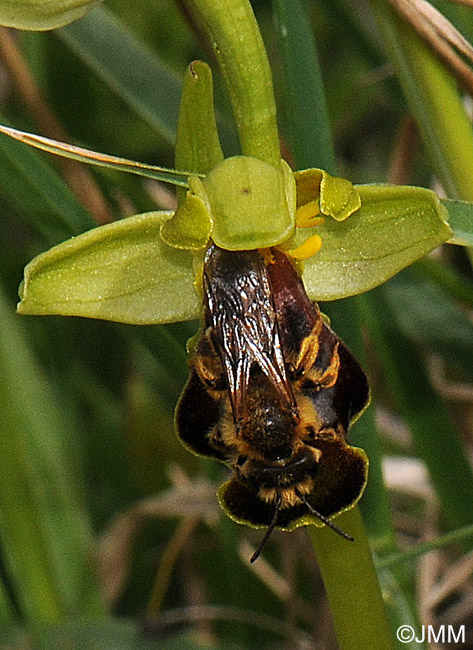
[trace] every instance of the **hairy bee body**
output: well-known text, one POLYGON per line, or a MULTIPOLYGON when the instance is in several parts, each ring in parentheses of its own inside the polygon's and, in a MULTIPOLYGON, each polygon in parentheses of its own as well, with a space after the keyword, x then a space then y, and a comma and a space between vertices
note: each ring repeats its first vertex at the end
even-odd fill
POLYGON ((233 478, 219 489, 220 502, 231 517, 244 524, 291 529, 307 523, 328 523, 329 518, 349 508, 357 502, 366 484, 367 460, 365 452, 347 444, 347 429, 368 404, 369 392, 366 377, 355 359, 325 321, 316 303, 311 303, 299 277, 286 255, 273 249, 263 255, 256 251, 230 252, 211 245, 206 254, 203 278, 204 300, 203 329, 190 362, 191 375, 178 404, 176 420, 180 438, 194 452, 221 460, 233 470, 233 478))

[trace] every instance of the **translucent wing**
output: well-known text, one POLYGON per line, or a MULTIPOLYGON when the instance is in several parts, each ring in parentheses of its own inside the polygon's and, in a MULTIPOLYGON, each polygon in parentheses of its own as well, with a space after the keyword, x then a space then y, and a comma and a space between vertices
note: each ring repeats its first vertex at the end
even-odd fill
POLYGON ((221 357, 225 372, 235 421, 239 421, 245 407, 246 390, 255 366, 266 375, 278 390, 290 404, 294 404, 294 397, 287 377, 275 310, 271 294, 264 261, 257 251, 228 252, 213 245, 207 253, 204 266, 205 323, 217 351, 221 357))

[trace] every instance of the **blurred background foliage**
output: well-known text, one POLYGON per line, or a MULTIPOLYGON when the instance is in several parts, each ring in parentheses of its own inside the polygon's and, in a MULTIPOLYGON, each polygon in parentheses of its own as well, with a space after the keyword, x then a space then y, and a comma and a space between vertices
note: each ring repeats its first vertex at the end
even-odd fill
MULTIPOLYGON (((63 163, 1 136, 0 141, 0 606, 0 647, 34 648, 336 648, 321 581, 305 530, 275 534, 261 559, 251 568, 247 560, 260 534, 232 523, 218 509, 214 491, 226 475, 224 468, 190 455, 175 439, 173 409, 187 377, 185 342, 197 330, 197 322, 143 328, 82 319, 23 317, 14 314, 23 267, 35 254, 94 225, 150 209, 173 207, 175 198, 168 188, 129 175, 63 163)), ((374 404, 352 433, 353 443, 372 445, 373 475, 361 509, 380 564, 380 574, 398 623, 466 625, 467 647, 473 647, 473 598, 471 537, 389 568, 394 554, 473 524, 472 431, 473 372, 472 269, 467 250, 447 245, 381 287, 355 300, 323 306, 338 332, 361 357, 371 378, 374 404), (384 457, 384 487, 378 458, 384 457), (376 443, 368 432, 377 427, 376 443)), ((185 0, 140 0, 139 5, 122 0, 110 0, 76 23, 51 33, 0 31, 0 120, 15 127, 136 160, 171 166, 181 80, 189 61, 200 58, 211 63, 216 79, 216 103, 226 155, 237 152, 229 105, 208 44, 194 24, 185 0)), ((304 4, 316 43, 339 173, 356 183, 397 182, 441 189, 442 177, 420 135, 422 124, 383 47, 385 40, 370 7, 389 11, 383 1, 311 0, 304 4)), ((289 90, 275 13, 281 2, 252 1, 273 68, 283 151, 293 166, 304 165, 293 122, 294 100, 302 103, 307 87, 289 90)), ((440 0, 436 3, 468 38, 473 34, 473 10, 440 0)), ((313 106, 308 104, 304 128, 317 139, 320 126, 313 106)), ((463 95, 465 109, 471 111, 471 97, 463 95)))

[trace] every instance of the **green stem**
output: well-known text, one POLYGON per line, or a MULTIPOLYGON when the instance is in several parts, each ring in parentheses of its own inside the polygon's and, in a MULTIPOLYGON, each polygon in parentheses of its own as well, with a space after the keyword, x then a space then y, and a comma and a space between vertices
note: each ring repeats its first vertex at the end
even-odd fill
POLYGON ((359 509, 356 507, 337 518, 337 524, 354 537, 355 541, 350 542, 336 535, 327 527, 322 528, 308 527, 328 597, 338 642, 340 650, 365 650, 370 647, 379 650, 393 650, 393 644, 376 572, 374 568, 371 553, 359 509))
POLYGON ((256 157, 275 166, 279 166, 280 154, 276 115, 276 111, 271 72, 263 42, 255 18, 248 0, 191 0, 191 5, 209 36, 227 86, 240 139, 243 155, 256 157))

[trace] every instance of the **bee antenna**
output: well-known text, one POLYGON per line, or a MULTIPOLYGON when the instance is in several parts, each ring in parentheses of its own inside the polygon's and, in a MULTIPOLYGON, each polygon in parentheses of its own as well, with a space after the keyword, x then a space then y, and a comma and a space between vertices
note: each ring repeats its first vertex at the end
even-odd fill
POLYGON ((281 498, 280 495, 275 505, 274 513, 271 521, 266 530, 264 535, 259 544, 256 550, 253 554, 249 560, 251 564, 257 560, 266 544, 270 536, 277 524, 278 515, 280 510, 281 504, 281 498))
POLYGON ((310 512, 326 525, 333 530, 342 537, 350 541, 354 541, 354 538, 350 535, 331 522, 328 518, 317 511, 308 501, 305 495, 296 490, 297 495, 306 506, 310 512))

